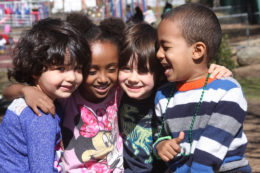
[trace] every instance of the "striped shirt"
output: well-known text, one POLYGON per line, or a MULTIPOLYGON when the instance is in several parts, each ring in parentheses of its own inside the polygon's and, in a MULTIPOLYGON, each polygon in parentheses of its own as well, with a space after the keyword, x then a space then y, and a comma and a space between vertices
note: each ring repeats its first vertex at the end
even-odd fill
POLYGON ((181 131, 185 131, 185 139, 180 143, 181 149, 181 153, 190 154, 190 156, 185 157, 178 154, 174 159, 169 162, 169 167, 172 172, 223 172, 232 170, 237 171, 251 172, 251 169, 245 157, 245 151, 247 143, 247 139, 243 131, 243 123, 246 115, 247 107, 247 103, 240 85, 235 79, 230 77, 217 80, 209 79, 201 104, 192 129, 192 145, 190 145, 188 137, 191 124, 196 107, 200 99, 203 88, 205 82, 205 78, 190 82, 184 83, 178 83, 175 88, 175 84, 171 83, 166 84, 157 91, 155 99, 155 109, 158 120, 161 121, 164 114, 165 118, 164 128, 162 130, 164 136, 170 136, 175 139, 181 131), (171 98, 168 97, 173 89, 175 92, 171 98), (168 106, 166 106, 168 101, 168 106))

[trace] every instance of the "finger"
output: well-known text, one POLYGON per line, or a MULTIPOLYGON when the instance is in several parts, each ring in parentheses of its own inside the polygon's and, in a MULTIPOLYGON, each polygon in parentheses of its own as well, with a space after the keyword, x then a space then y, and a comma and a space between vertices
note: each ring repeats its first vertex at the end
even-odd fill
POLYGON ((168 157, 164 156, 160 156, 160 157, 164 162, 168 162, 169 161, 168 157))
POLYGON ((217 79, 220 79, 222 77, 231 77, 232 76, 232 72, 228 70, 229 71, 225 71, 221 74, 218 74, 217 77, 217 79))
POLYGON ((41 114, 37 107, 38 106, 35 106, 31 107, 33 111, 36 115, 41 116, 41 114))
POLYGON ((176 156, 181 150, 181 149, 180 145, 175 142, 177 141, 173 141, 170 146, 172 151, 175 151, 170 153, 173 155, 176 156))
POLYGON ((55 114, 55 106, 53 102, 50 98, 47 97, 45 100, 45 105, 48 111, 49 114, 50 112, 53 117, 55 114))
POLYGON ((178 152, 178 148, 179 148, 181 147, 174 145, 176 146, 171 146, 171 148, 167 150, 167 154, 164 154, 171 160, 177 155, 179 151, 178 152))
POLYGON ((221 71, 220 68, 220 66, 217 70, 216 68, 213 72, 211 72, 210 78, 214 79, 219 73, 221 71))
POLYGON ((39 99, 36 101, 35 102, 33 105, 34 105, 40 109, 43 113, 48 114, 49 110, 48 112, 48 106, 44 100, 43 99, 39 99))
POLYGON ((224 71, 220 71, 216 76, 216 79, 220 79, 220 78, 224 77, 224 73, 226 73, 224 71))
POLYGON ((48 101, 50 100, 46 98, 44 99, 40 99, 34 104, 38 104, 36 105, 46 114, 54 112, 53 115, 55 112, 55 108, 53 107, 55 107, 52 101, 48 101))
POLYGON ((182 130, 182 132, 180 132, 178 137, 174 139, 178 145, 181 141, 182 143, 183 138, 184 139, 185 134, 182 130))
POLYGON ((211 73, 215 70, 217 65, 215 64, 210 64, 210 66, 208 72, 211 73))
POLYGON ((211 73, 210 78, 215 78, 220 72, 224 72, 228 70, 223 66, 219 65, 215 65, 215 64, 211 66, 213 67, 209 69, 208 72, 211 73))
POLYGON ((54 117, 55 115, 55 106, 53 105, 50 110, 51 115, 54 117))
POLYGON ((171 160, 172 158, 173 160, 173 156, 169 155, 169 153, 167 152, 163 152, 165 153, 161 154, 161 156, 159 155, 163 161, 167 162, 171 160))

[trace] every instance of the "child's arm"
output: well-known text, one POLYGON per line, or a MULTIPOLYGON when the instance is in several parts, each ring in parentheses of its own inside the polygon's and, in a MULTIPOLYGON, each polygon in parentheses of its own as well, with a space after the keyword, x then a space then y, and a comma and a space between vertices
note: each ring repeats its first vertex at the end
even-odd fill
MULTIPOLYGON (((243 129, 243 123, 246 116, 247 104, 241 88, 232 80, 227 80, 223 87, 218 90, 227 92, 220 96, 217 96, 221 99, 216 100, 217 103, 213 110, 207 125, 204 130, 202 134, 197 142, 196 147, 194 151, 192 164, 191 167, 191 172, 214 172, 213 168, 214 169, 218 169, 223 163, 226 158, 226 167, 228 163, 232 167, 232 161, 234 161, 242 166, 247 163, 243 158, 245 153, 245 149, 247 144, 247 140, 244 134, 243 129)), ((213 93, 217 95, 217 90, 213 93)), ((211 97, 217 97, 212 95, 211 97)))
POLYGON ((51 113, 53 116, 55 113, 55 106, 52 100, 45 94, 34 86, 28 86, 20 84, 13 84, 5 89, 3 95, 6 99, 11 100, 16 99, 14 98, 24 97, 26 102, 31 108, 38 116, 41 116, 41 114, 39 110, 37 109, 39 108, 45 113, 51 113))
POLYGON ((210 64, 210 66, 208 72, 212 74, 211 75, 210 77, 213 78, 217 77, 215 78, 220 79, 222 77, 228 77, 232 76, 232 72, 224 66, 219 65, 215 64, 210 64))
POLYGON ((167 162, 171 160, 179 153, 181 149, 179 145, 179 144, 184 138, 184 132, 180 132, 179 137, 177 138, 166 140, 164 140, 158 143, 156 147, 157 153, 160 158, 164 161, 167 162))

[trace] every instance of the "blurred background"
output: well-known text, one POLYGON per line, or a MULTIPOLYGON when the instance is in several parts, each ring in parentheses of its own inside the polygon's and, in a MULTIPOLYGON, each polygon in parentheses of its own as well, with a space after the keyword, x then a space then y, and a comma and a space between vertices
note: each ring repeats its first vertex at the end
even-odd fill
POLYGON ((9 103, 9 102, 2 98, 3 90, 12 83, 7 79, 7 70, 12 67, 12 50, 19 38, 21 32, 31 27, 33 23, 43 18, 52 17, 64 19, 69 12, 79 11, 87 14, 96 24, 103 19, 112 16, 122 18, 126 23, 137 22, 146 22, 156 27, 161 19, 161 15, 173 8, 182 4, 191 2, 204 4, 212 9, 218 17, 223 31, 223 39, 218 53, 216 57, 211 63, 216 63, 225 66, 231 70, 234 76, 241 84, 248 102, 248 115, 246 119, 244 127, 249 141, 246 155, 253 169, 253 172, 260 172, 260 106, 260 0, 77 0, 76 0, 0 0, 0 122, 9 103), (142 18, 136 19, 136 10, 137 6, 140 9, 142 18))

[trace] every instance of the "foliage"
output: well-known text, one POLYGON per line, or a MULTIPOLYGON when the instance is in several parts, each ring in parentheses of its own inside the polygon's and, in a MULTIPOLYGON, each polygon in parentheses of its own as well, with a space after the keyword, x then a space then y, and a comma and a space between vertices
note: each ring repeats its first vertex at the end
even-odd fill
POLYGON ((231 51, 230 47, 228 43, 228 36, 226 35, 225 34, 222 38, 222 40, 218 51, 215 57, 216 58, 213 58, 210 62, 210 64, 213 63, 224 66, 232 71, 236 66, 234 60, 231 59, 231 51))
POLYGON ((259 78, 255 78, 249 79, 243 78, 238 80, 242 87, 245 95, 247 99, 248 98, 255 99, 258 101, 260 101, 260 80, 259 78))

